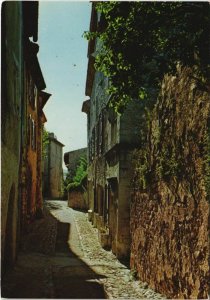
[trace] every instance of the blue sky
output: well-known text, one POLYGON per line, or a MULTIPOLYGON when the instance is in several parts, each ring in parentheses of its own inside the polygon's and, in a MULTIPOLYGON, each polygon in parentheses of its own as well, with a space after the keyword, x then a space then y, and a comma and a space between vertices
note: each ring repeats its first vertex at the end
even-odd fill
POLYGON ((48 131, 54 132, 58 140, 65 145, 63 152, 71 151, 79 148, 86 147, 87 143, 87 128, 86 130, 87 119, 86 114, 81 112, 82 102, 87 98, 85 95, 85 88, 87 68, 87 52, 88 42, 82 36, 83 32, 89 29, 91 6, 90 2, 84 1, 85 2, 57 1, 49 2, 39 1, 39 29, 38 42, 40 47, 38 55, 39 60, 42 71, 47 87, 45 91, 52 94, 45 107, 44 111, 48 120, 45 126, 48 131))

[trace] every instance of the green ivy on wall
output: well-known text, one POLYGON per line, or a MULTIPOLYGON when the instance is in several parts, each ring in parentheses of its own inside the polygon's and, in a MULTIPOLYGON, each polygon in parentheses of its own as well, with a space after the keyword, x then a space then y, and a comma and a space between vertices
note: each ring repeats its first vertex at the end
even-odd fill
POLYGON ((209 76, 210 64, 209 60, 210 46, 210 7, 209 2, 126 2, 104 1, 96 3, 96 9, 100 16, 100 21, 97 31, 93 32, 85 32, 84 36, 89 40, 96 38, 101 41, 100 49, 94 54, 95 58, 95 68, 100 71, 109 78, 109 88, 107 92, 112 95, 112 104, 116 111, 121 113, 131 99, 147 99, 151 102, 156 100, 157 96, 164 74, 174 72, 178 62, 188 66, 199 65, 204 80, 209 76))
POLYGON ((47 149, 49 142, 49 132, 44 128, 46 127, 42 126, 42 157, 43 159, 47 157, 47 149))
POLYGON ((78 165, 76 169, 76 173, 71 182, 68 183, 67 188, 68 191, 75 190, 80 190, 84 192, 86 190, 86 186, 85 182, 87 177, 87 160, 85 157, 81 157, 79 161, 78 165))

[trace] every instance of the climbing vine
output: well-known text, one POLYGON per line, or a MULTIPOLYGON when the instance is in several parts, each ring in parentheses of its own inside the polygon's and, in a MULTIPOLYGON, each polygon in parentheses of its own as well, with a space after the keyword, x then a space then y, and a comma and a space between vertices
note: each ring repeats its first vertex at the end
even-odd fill
POLYGON ((44 126, 42 128, 42 157, 44 160, 47 156, 47 149, 49 142, 49 132, 46 130, 44 126))
POLYGON ((66 186, 67 191, 72 190, 80 190, 84 192, 86 190, 86 186, 87 170, 87 160, 85 157, 81 157, 77 166, 76 170, 75 175, 69 183, 68 181, 67 188, 66 186))
POLYGON ((95 49, 95 68, 109 78, 109 87, 107 91, 111 96, 111 104, 117 112, 122 112, 131 99, 147 99, 147 106, 152 105, 157 97, 161 82, 165 73, 173 73, 178 62, 184 65, 191 66, 197 64, 201 72, 201 78, 204 82, 209 75, 210 65, 209 66, 210 40, 209 36, 210 20, 210 7, 209 2, 127 2, 103 1, 105 2, 98 2, 95 7, 100 17, 96 31, 89 32, 85 32, 84 36, 89 40, 97 38, 99 47, 95 49))

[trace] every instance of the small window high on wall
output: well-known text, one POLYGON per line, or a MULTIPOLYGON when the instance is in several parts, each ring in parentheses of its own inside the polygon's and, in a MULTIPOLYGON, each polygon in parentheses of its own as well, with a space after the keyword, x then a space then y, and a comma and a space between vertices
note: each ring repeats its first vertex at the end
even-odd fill
POLYGON ((36 123, 33 119, 31 115, 29 115, 28 120, 28 124, 27 141, 28 145, 35 151, 36 150, 37 138, 36 133, 37 135, 37 127, 36 123))

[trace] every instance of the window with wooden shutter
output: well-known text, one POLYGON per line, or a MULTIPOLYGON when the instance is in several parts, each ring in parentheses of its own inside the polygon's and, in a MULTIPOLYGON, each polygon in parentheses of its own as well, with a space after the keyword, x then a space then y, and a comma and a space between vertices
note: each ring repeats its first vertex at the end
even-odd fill
POLYGON ((31 76, 29 74, 29 102, 32 108, 34 109, 35 107, 35 86, 31 76))

